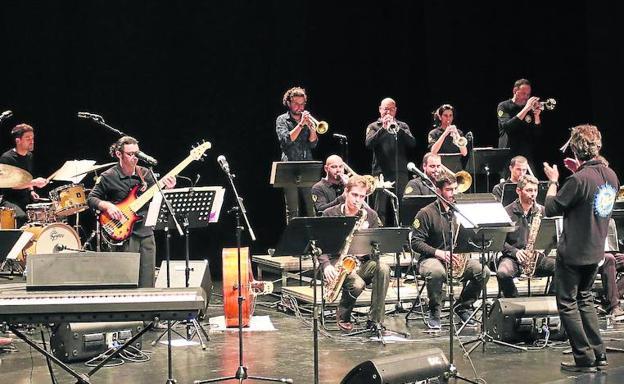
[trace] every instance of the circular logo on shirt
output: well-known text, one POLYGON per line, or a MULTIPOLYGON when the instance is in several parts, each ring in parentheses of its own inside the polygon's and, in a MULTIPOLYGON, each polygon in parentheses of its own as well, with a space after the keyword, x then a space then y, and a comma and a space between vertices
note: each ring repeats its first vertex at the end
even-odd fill
POLYGON ((525 122, 530 124, 533 120, 531 116, 532 115, 527 114, 524 119, 525 122))
POLYGON ((413 188, 411 186, 407 186, 404 192, 404 194, 411 194, 413 192, 413 188))
POLYGON ((412 225, 413 225, 414 229, 419 229, 421 224, 419 219, 415 218, 415 219, 412 225))
POLYGON ((607 218, 611 213, 613 208, 617 193, 616 189, 608 183, 599 187, 594 196, 594 213, 599 217, 603 218, 607 218))

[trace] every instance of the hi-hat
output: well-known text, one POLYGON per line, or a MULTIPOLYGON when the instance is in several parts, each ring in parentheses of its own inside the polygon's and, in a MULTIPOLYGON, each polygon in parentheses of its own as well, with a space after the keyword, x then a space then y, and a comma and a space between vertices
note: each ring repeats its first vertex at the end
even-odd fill
POLYGON ((18 167, 6 164, 0 164, 0 188, 11 188, 19 186, 29 182, 32 180, 32 176, 29 172, 18 167))
POLYGON ((105 168, 111 167, 111 166, 116 164, 118 162, 111 162, 109 163, 97 165, 94 165, 86 170, 70 177, 75 177, 91 172, 99 170, 105 168))

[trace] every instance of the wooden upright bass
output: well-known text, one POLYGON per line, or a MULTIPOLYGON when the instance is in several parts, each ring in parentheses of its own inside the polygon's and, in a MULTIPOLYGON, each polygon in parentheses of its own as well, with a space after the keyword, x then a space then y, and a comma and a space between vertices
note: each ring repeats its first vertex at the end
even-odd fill
MULTIPOLYGON (((238 248, 224 248, 222 253, 223 265, 223 292, 224 314, 226 323, 226 327, 238 327, 239 323, 238 298, 239 294, 238 289, 238 248)), ((248 327, 255 307, 255 297, 259 295, 269 294, 273 292, 273 283, 268 281, 256 281, 253 274, 249 257, 249 248, 245 247, 240 249, 241 258, 240 262, 241 268, 241 289, 240 296, 243 298, 241 307, 242 319, 242 327, 248 327)))

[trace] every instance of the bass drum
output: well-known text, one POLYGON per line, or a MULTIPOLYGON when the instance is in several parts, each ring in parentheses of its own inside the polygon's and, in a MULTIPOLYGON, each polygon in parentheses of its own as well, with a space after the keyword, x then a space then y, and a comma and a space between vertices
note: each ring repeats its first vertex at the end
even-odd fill
POLYGON ((61 223, 56 223, 43 226, 39 225, 26 225, 20 229, 33 233, 33 236, 17 259, 21 265, 25 267, 27 256, 35 254, 43 254, 65 252, 73 252, 81 247, 80 238, 73 228, 68 225, 61 223))

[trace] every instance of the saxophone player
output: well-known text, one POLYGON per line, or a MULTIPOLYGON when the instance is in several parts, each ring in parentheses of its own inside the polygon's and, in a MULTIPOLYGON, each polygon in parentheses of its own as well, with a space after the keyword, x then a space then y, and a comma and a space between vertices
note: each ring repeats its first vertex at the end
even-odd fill
MULTIPOLYGON (((340 329, 347 332, 352 331, 351 313, 357 298, 362 292, 367 284, 372 282, 372 296, 370 310, 368 315, 367 328, 371 328, 382 325, 384 317, 385 299, 390 279, 390 269, 388 265, 382 262, 378 264, 367 256, 359 257, 361 264, 359 268, 347 276, 342 288, 342 293, 336 314, 337 324, 340 329)), ((336 205, 323 211, 323 216, 329 217, 366 215, 366 219, 362 222, 360 229, 379 227, 380 222, 377 213, 363 202, 367 195, 368 186, 366 178, 362 176, 351 176, 345 188, 346 195, 344 204, 336 205)), ((320 255, 319 261, 324 277, 328 281, 333 281, 337 276, 336 263, 339 257, 331 257, 327 255, 320 255)))
MULTIPOLYGON (((530 254, 525 251, 529 238, 530 227, 537 214, 544 215, 544 207, 536 202, 538 190, 538 181, 533 175, 523 175, 517 182, 516 192, 519 198, 504 208, 517 227, 516 231, 507 233, 503 251, 498 263, 496 276, 499 286, 504 297, 509 298, 518 297, 518 292, 513 279, 521 274, 521 265, 529 261, 530 254)), ((548 257, 542 253, 537 253, 535 276, 554 276, 555 262, 554 257, 548 257)), ((553 281, 550 286, 551 290, 555 285, 553 281)))
MULTIPOLYGON (((420 275, 425 278, 429 303, 429 313, 428 326, 432 329, 441 329, 440 319, 443 283, 447 278, 447 266, 450 262, 452 256, 454 265, 459 261, 460 256, 456 254, 450 255, 450 244, 451 240, 450 231, 452 214, 446 203, 438 199, 420 210, 416 215, 412 225, 412 240, 411 245, 415 252, 420 254, 418 265, 420 275)), ((487 283, 490 273, 487 267, 483 270, 481 264, 476 260, 470 258, 460 279, 467 282, 461 293, 454 311, 466 325, 474 325, 471 319, 472 311, 472 305, 482 290, 483 284, 487 283)), ((443 171, 435 181, 437 192, 448 201, 453 202, 457 187, 455 175, 443 171)))

